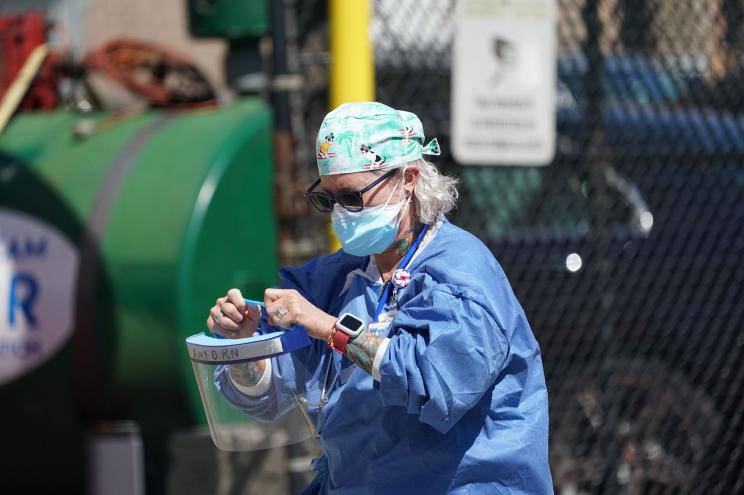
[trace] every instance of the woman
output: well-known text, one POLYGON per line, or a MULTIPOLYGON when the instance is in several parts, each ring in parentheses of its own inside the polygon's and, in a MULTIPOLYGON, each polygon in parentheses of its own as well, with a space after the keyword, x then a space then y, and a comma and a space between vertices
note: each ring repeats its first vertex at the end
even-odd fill
MULTIPOLYGON (((230 338, 247 337, 266 325, 288 328, 298 324, 306 329, 322 359, 309 365, 319 370, 331 358, 341 379, 332 381, 323 410, 313 416, 325 455, 313 463, 317 478, 303 493, 428 493, 553 493, 547 457, 548 403, 540 352, 523 312, 500 266, 480 240, 448 222, 444 215, 454 208, 457 195, 455 180, 441 175, 422 155, 440 153, 435 139, 425 146, 422 126, 416 115, 376 103, 343 104, 326 116, 320 128, 316 149, 320 177, 305 195, 318 210, 332 213, 332 223, 344 249, 299 268, 282 270, 282 288, 266 289, 264 318, 257 306, 246 306, 237 288, 218 300, 206 321, 210 330, 230 338)), ((216 378, 217 385, 228 400, 244 408, 284 378, 267 361, 233 366, 216 378)))

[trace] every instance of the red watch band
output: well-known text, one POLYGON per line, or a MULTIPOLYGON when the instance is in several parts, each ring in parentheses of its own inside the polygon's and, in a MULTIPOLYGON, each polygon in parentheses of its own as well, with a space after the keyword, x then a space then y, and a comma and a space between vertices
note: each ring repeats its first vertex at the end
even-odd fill
POLYGON ((332 345, 333 349, 343 355, 347 344, 350 338, 350 336, 344 332, 336 329, 332 337, 332 345))

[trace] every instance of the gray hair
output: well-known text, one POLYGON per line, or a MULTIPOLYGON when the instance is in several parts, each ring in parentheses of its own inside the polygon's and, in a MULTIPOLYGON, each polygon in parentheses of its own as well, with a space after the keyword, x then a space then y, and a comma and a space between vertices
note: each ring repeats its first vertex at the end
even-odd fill
POLYGON ((414 203, 418 220, 425 224, 433 224, 440 213, 447 214, 455 208, 459 193, 457 189, 458 179, 440 173, 437 167, 423 158, 420 158, 414 161, 406 163, 405 167, 414 167, 418 169, 419 173, 413 192, 414 203))
MULTIPOLYGON (((456 204, 459 194, 457 188, 459 179, 441 174, 435 165, 422 158, 401 165, 394 176, 399 176, 408 168, 418 168, 419 174, 413 192, 413 201, 417 220, 425 224, 431 224, 435 222, 439 214, 446 214, 456 208, 456 204)), ((386 170, 372 172, 380 176, 387 172, 386 170)))

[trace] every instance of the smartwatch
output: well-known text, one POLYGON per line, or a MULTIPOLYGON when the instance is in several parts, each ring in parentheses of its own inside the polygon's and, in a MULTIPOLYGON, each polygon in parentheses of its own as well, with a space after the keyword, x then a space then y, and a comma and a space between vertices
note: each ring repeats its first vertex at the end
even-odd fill
POLYGON ((364 321, 350 313, 345 313, 340 316, 335 325, 336 329, 341 331, 348 335, 351 338, 357 337, 366 327, 364 321))

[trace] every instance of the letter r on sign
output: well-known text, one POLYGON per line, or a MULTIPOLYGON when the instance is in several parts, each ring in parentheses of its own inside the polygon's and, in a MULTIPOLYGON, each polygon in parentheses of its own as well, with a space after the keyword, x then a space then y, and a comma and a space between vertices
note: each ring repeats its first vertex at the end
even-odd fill
POLYGON ((25 317, 31 327, 36 327, 36 319, 32 310, 32 305, 37 297, 38 293, 38 285, 35 278, 31 274, 25 273, 17 273, 11 279, 9 295, 9 307, 8 321, 9 327, 15 326, 16 320, 16 311, 20 310, 25 317))

